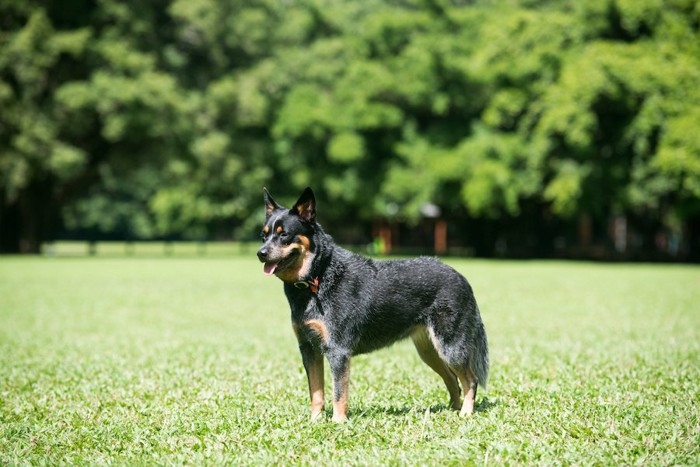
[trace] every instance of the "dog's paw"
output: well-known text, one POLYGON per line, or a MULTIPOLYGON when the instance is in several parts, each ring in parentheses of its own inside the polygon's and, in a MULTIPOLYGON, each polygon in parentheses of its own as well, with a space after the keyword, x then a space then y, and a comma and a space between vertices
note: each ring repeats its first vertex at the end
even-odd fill
POLYGON ((343 423, 347 421, 347 416, 344 414, 334 414, 332 418, 332 421, 335 423, 343 423))

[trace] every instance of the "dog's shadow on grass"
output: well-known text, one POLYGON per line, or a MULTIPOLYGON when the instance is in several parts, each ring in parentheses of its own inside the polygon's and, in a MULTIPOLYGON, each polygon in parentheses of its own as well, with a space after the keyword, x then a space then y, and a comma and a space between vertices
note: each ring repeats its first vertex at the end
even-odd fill
MULTIPOLYGON (((350 409, 349 414, 350 417, 362 417, 373 418, 380 415, 400 416, 404 416, 412 412, 424 413, 428 411, 431 413, 437 413, 445 411, 456 412, 448 404, 438 404, 427 407, 405 406, 401 407, 378 405, 373 405, 362 408, 350 409)), ((486 413, 495 407, 500 405, 499 401, 492 401, 485 397, 475 405, 475 414, 486 413)))

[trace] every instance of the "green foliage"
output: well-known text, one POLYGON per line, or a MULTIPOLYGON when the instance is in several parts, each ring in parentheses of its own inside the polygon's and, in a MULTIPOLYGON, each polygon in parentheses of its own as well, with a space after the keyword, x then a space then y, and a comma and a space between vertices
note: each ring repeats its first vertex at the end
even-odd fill
POLYGON ((71 178, 84 169, 87 158, 86 152, 61 139, 60 128, 55 119, 57 109, 53 93, 58 83, 51 78, 58 71, 65 71, 66 62, 82 58, 90 36, 89 28, 81 28, 67 32, 55 31, 44 9, 36 9, 27 13, 25 26, 11 34, 4 31, 0 36, 0 104, 3 110, 0 116, 0 188, 10 201, 16 200, 21 191, 37 180, 52 176, 63 182, 71 178))
POLYGON ((361 136, 353 132, 345 132, 335 135, 330 141, 328 147, 328 156, 330 160, 341 163, 352 163, 362 159, 365 153, 364 142, 361 136))
POLYGON ((586 213, 603 222, 611 215, 624 212, 656 218, 692 219, 700 210, 700 141, 695 130, 700 122, 700 9, 689 0, 513 1, 506 5, 490 2, 364 2, 247 0, 233 4, 225 0, 167 1, 129 6, 109 0, 80 6, 69 16, 38 2, 4 3, 0 51, 0 180, 3 209, 26 204, 46 182, 52 186, 42 204, 55 204, 70 226, 120 230, 131 235, 204 237, 248 233, 257 220, 261 185, 272 184, 279 193, 295 192, 309 183, 319 188, 323 201, 338 202, 328 219, 384 216, 417 221, 426 202, 484 218, 516 217, 528 206, 538 206, 564 220, 586 213))

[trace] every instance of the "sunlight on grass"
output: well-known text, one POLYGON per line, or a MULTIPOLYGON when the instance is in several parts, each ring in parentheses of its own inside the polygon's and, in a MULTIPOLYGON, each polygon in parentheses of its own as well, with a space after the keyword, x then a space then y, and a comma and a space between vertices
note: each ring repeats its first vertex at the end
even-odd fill
MULTIPOLYGON (((440 380, 420 360, 409 342, 353 360, 349 422, 341 426, 330 423, 330 406, 321 422, 310 423, 305 377, 289 322, 289 312, 279 281, 265 277, 255 258, 1 258, 0 267, 0 463, 221 463, 448 463, 627 463, 696 464, 700 461, 700 426, 697 402, 700 398, 700 268, 695 266, 619 265, 559 262, 498 262, 450 260, 473 284, 490 340, 492 363, 489 391, 478 393, 476 415, 465 421, 446 408, 447 395, 440 380)), ((327 407, 331 383, 327 375, 327 407)))

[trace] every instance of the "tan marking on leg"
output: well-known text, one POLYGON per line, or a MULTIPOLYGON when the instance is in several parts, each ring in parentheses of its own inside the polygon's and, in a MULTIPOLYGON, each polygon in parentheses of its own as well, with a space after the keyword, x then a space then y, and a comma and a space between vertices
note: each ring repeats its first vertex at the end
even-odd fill
POLYGON ((301 348, 309 350, 302 350, 302 357, 307 377, 311 406, 311 419, 316 420, 321 416, 324 406, 324 368, 323 355, 319 349, 312 346, 306 339, 302 330, 302 325, 292 321, 292 327, 301 348))
POLYGON ((463 388, 464 398, 462 407, 460 413, 461 418, 473 414, 474 407, 477 384, 476 376, 474 374, 470 369, 458 370, 453 368, 461 383, 463 388))
POLYGON ((434 330, 430 327, 426 327, 427 334, 435 349, 442 360, 446 360, 442 351, 442 348, 439 341, 436 336, 434 330))
POLYGON ((320 320, 313 319, 305 322, 304 321, 304 325, 311 329, 315 333, 316 333, 324 344, 328 342, 329 336, 328 330, 324 323, 320 320))
POLYGON ((309 391, 311 403, 311 419, 314 420, 318 419, 322 414, 324 406, 324 368, 323 357, 321 353, 317 352, 314 357, 307 370, 307 374, 309 386, 309 391))
POLYGON ((341 375, 338 381, 334 378, 333 405, 333 413, 332 422, 343 422, 347 420, 348 400, 349 372, 349 366, 346 372, 341 375))
POLYGON ((452 372, 448 366, 440 357, 433 343, 433 340, 428 336, 428 332, 426 326, 419 326, 411 333, 411 337, 421 359, 442 378, 447 388, 450 398, 450 405, 453 410, 459 410, 461 406, 460 395, 460 389, 456 375, 452 372))

